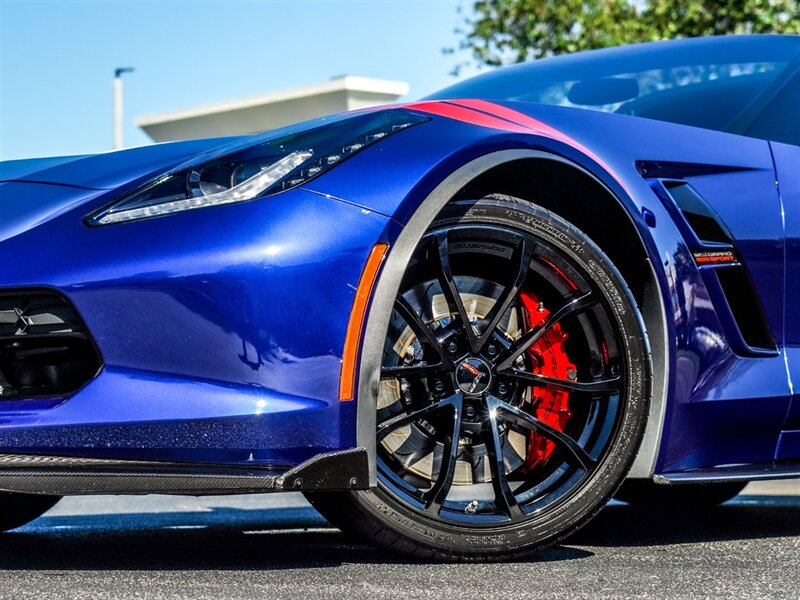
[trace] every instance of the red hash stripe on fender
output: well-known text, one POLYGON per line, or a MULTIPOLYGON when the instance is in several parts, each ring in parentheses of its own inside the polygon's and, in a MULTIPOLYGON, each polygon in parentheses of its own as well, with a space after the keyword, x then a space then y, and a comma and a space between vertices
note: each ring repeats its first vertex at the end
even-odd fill
POLYGON ((423 102, 406 105, 407 108, 441 116, 480 126, 519 133, 531 133, 530 128, 510 122, 492 115, 444 102, 433 101, 429 102, 423 102))
POLYGON ((538 120, 515 110, 484 100, 467 99, 463 100, 437 101, 427 101, 405 105, 407 108, 457 120, 475 125, 517 133, 536 134, 562 142, 586 155, 609 173, 627 192, 627 188, 608 165, 598 156, 579 142, 556 129, 538 120))
POLYGON ((541 134, 558 139, 568 140, 575 144, 576 142, 550 126, 524 114, 509 108, 483 100, 471 100, 452 100, 454 104, 495 115, 516 124, 522 125, 541 134))

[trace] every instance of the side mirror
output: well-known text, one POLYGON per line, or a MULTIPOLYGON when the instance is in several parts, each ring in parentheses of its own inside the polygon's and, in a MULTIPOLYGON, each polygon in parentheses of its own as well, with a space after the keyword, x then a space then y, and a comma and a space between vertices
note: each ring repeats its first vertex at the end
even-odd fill
POLYGON ((610 77, 579 81, 571 86, 567 98, 571 104, 585 106, 600 106, 618 103, 638 97, 639 93, 639 85, 637 80, 627 78, 610 77))

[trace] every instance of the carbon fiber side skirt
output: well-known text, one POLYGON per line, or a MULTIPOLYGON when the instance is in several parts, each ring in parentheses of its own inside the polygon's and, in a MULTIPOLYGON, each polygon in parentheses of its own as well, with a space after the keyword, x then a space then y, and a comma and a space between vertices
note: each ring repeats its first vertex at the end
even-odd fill
POLYGON ((295 491, 368 489, 369 475, 367 452, 365 448, 355 448, 336 452, 321 454, 291 469, 262 468, 258 467, 138 461, 126 461, 48 456, 0 454, 0 491, 52 495, 138 494, 211 495, 295 491))

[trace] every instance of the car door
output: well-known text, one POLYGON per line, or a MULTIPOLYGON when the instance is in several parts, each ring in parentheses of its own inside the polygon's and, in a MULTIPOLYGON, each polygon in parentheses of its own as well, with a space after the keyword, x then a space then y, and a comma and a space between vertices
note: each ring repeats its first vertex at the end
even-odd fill
POLYGON ((776 459, 782 460, 800 458, 800 146, 778 143, 772 145, 784 214, 786 238, 785 248, 786 254, 786 288, 784 342, 784 354, 787 370, 793 389, 792 400, 776 454, 776 459))
POLYGON ((748 134, 770 140, 775 166, 784 219, 786 271, 784 334, 784 356, 792 393, 792 401, 776 452, 776 460, 800 459, 800 71, 798 71, 778 93, 749 129, 748 134))

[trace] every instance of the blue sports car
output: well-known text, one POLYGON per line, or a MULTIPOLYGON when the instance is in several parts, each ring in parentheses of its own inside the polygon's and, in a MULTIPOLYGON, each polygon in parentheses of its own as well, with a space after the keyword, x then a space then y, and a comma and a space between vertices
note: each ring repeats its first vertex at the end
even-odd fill
POLYGON ((554 544, 587 522, 614 496, 638 504, 720 503, 736 495, 748 480, 800 475, 800 338, 800 37, 739 36, 652 43, 551 58, 487 72, 417 102, 332 116, 258 135, 164 144, 96 155, 4 162, 0 172, 0 529, 12 529, 40 515, 64 494, 216 494, 300 491, 334 524, 398 551, 440 560, 501 560, 554 544))

